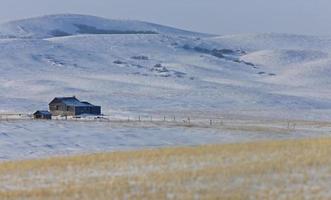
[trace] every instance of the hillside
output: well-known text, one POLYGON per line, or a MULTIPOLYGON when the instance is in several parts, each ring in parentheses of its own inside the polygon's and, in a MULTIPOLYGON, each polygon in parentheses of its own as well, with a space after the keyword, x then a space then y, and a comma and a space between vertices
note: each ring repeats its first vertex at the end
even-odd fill
POLYGON ((131 20, 112 20, 99 17, 82 15, 65 14, 61 15, 51 15, 40 17, 25 19, 5 23, 0 26, 0 38, 37 38, 41 39, 44 38, 59 37, 83 34, 173 34, 191 36, 205 35, 203 34, 195 33, 150 23, 131 20))
POLYGON ((211 115, 226 112, 272 112, 274 116, 310 117, 301 114, 313 110, 317 112, 331 110, 331 95, 327 86, 330 81, 330 61, 331 39, 326 37, 292 35, 284 34, 252 34, 214 37, 210 35, 191 32, 139 21, 113 20, 90 16, 76 15, 53 15, 10 22, 0 25, 0 106, 0 112, 32 112, 37 109, 47 108, 47 103, 55 96, 77 96, 103 106, 104 113, 143 113, 147 112, 162 113, 193 113, 211 115))

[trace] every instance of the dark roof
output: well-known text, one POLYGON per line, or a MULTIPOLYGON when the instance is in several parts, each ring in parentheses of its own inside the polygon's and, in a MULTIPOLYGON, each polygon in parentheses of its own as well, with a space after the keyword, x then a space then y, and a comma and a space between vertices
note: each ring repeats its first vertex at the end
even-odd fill
POLYGON ((57 97, 49 104, 56 103, 62 103, 68 106, 81 107, 86 107, 88 106, 93 107, 95 106, 87 102, 83 102, 79 101, 76 97, 57 97))
POLYGON ((36 114, 45 115, 51 115, 51 113, 49 111, 40 110, 36 111, 33 115, 38 115, 36 114))
POLYGON ((90 103, 85 101, 84 101, 82 102, 80 102, 86 105, 95 106, 90 103))

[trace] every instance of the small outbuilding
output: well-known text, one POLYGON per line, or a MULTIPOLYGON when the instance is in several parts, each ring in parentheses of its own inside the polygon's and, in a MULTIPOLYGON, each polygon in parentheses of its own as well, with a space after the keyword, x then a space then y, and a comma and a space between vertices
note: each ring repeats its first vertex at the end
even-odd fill
POLYGON ((33 115, 34 119, 41 119, 50 120, 52 119, 52 115, 49 111, 45 111, 40 110, 36 111, 33 115))

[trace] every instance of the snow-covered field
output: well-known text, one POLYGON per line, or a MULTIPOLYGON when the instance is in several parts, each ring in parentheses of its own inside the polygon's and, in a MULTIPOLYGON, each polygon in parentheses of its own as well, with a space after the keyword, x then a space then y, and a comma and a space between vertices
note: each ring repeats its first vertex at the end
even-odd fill
MULTIPOLYGON (((38 109, 46 109, 50 100, 57 96, 74 96, 101 106, 105 115, 132 116, 148 114, 191 116, 197 118, 210 118, 234 115, 244 115, 248 118, 261 118, 315 120, 331 120, 331 92, 329 88, 331 71, 331 37, 326 37, 280 34, 251 34, 220 36, 191 32, 139 21, 111 20, 96 17, 79 15, 54 15, 11 22, 0 25, 0 113, 31 113, 38 109)), ((258 138, 255 133, 237 135, 230 131, 211 129, 168 127, 149 127, 145 129, 137 127, 113 127, 108 125, 64 122, 4 122, 0 121, 0 147, 1 159, 23 158, 75 152, 94 151, 176 145, 185 145, 244 141, 248 138, 258 138)), ((274 138, 272 133, 264 139, 274 138)))
POLYGON ((127 150, 134 150, 152 148, 186 146, 212 144, 218 144, 239 143, 263 140, 277 140, 307 138, 327 137, 331 136, 331 128, 330 123, 302 121, 291 121, 289 124, 285 121, 253 121, 231 120, 219 122, 211 126, 207 122, 193 122, 189 125, 178 122, 122 122, 66 121, 33 121, 23 120, 21 121, 0 121, 0 161, 7 160, 28 159, 60 155, 66 155, 96 152, 127 150))

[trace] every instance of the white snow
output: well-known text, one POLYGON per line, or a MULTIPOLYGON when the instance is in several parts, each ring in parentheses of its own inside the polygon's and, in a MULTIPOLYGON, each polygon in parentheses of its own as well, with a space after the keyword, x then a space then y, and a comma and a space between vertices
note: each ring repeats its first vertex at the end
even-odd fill
POLYGON ((294 64, 299 64, 328 58, 328 53, 322 51, 310 50, 261 50, 263 51, 258 51, 245 55, 241 57, 244 61, 251 62, 258 65, 269 66, 273 66, 273 67, 282 69, 283 67, 287 67, 287 65, 294 64))
POLYGON ((83 34, 105 34, 112 33, 110 34, 126 33, 133 34, 137 32, 144 32, 148 34, 155 33, 172 34, 192 36, 201 36, 205 35, 177 29, 150 23, 131 20, 113 20, 92 16, 68 14, 64 14, 60 15, 50 15, 39 17, 26 19, 4 23, 0 28, 0 36, 4 38, 47 38, 59 36, 83 34))
MULTIPOLYGON (((331 37, 327 37, 281 34, 247 34, 215 37, 207 34, 195 33, 145 22, 125 20, 110 20, 98 17, 79 15, 53 15, 10 22, 0 25, 0 98, 0 112, 32 113, 36 110, 46 110, 50 100, 57 96, 76 96, 81 99, 103 107, 103 113, 129 116, 146 114, 194 116, 199 118, 221 116, 225 113, 238 113, 253 117, 312 119, 331 119, 331 94, 329 88, 331 72, 331 37)), ((10 134, 14 124, 6 124, 6 134, 10 134)), ((32 132, 34 129, 22 129, 21 134, 32 132)))
POLYGON ((76 154, 95 152, 133 150, 151 148, 212 144, 229 143, 235 143, 261 140, 280 139, 288 139, 330 136, 330 126, 322 126, 318 123, 298 123, 293 130, 294 122, 292 122, 288 131, 286 122, 268 121, 263 122, 242 120, 225 120, 221 126, 218 122, 211 126, 208 124, 208 120, 202 120, 192 119, 192 126, 186 126, 179 118, 176 123, 170 122, 150 122, 146 119, 142 122, 124 122, 70 121, 63 121, 59 120, 47 121, 12 120, 6 121, 0 121, 0 161, 22 159, 30 159, 50 156, 76 154))

